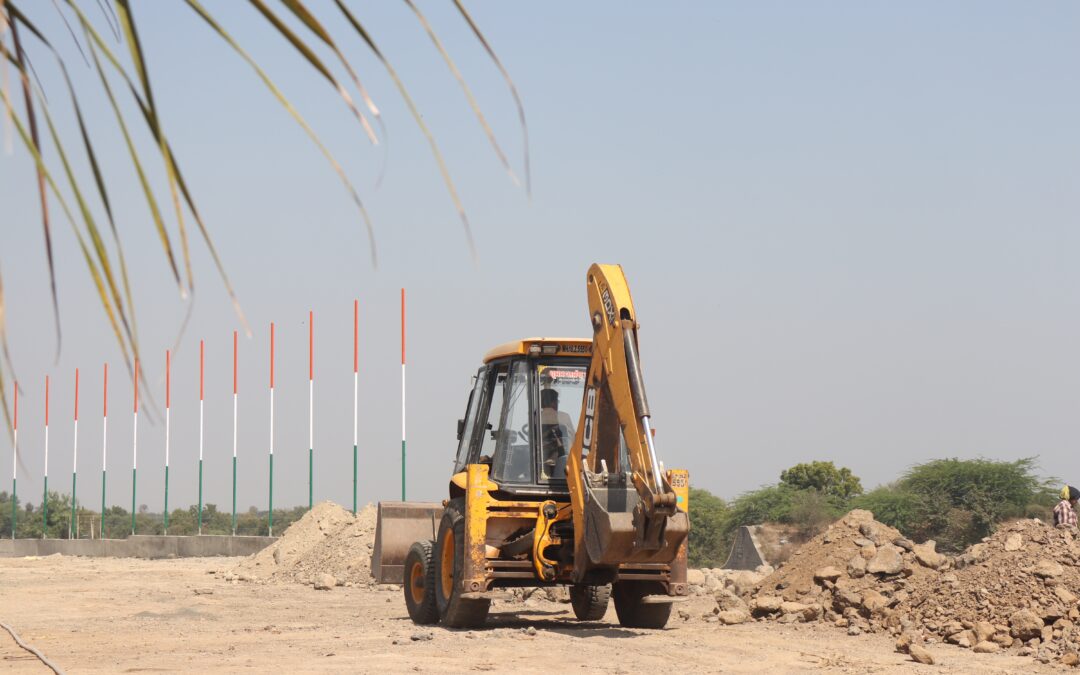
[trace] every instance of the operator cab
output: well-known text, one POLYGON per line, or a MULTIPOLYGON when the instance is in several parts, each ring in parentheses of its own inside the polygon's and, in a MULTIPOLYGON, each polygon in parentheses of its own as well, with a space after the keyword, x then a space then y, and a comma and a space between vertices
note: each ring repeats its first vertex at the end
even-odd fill
POLYGON ((533 495, 547 499, 558 493, 566 492, 566 470, 568 454, 573 444, 580 415, 591 353, 592 340, 576 338, 531 338, 501 345, 488 352, 475 378, 464 418, 458 421, 459 445, 454 468, 455 474, 465 470, 468 464, 482 463, 490 465, 489 476, 504 492, 523 498, 533 495))

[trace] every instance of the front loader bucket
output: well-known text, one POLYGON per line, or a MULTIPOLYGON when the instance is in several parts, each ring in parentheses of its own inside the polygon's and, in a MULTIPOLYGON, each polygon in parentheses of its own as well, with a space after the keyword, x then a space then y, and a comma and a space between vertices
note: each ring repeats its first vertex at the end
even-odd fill
POLYGON ((412 502, 396 502, 378 502, 376 533, 371 562, 371 573, 376 582, 382 584, 403 584, 403 571, 404 561, 409 549, 414 542, 436 538, 438 525, 443 513, 442 503, 412 502))

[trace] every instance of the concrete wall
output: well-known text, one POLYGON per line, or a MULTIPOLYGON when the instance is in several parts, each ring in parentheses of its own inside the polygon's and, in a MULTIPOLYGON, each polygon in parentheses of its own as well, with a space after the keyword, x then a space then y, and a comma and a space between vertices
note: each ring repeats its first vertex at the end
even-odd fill
POLYGON ((724 569, 747 570, 754 570, 759 566, 766 563, 750 526, 740 526, 736 532, 731 552, 723 567, 724 569))
POLYGON ((122 539, 85 540, 47 539, 0 539, 0 557, 46 556, 58 553, 63 555, 97 557, 130 557, 151 559, 185 557, 232 556, 247 556, 259 551, 275 541, 275 537, 251 536, 221 536, 217 535, 183 536, 137 535, 122 539))

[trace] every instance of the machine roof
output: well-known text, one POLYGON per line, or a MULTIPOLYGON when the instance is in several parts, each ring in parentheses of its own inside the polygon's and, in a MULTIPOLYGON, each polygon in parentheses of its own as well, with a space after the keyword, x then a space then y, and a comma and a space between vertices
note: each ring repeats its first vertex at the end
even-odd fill
POLYGON ((530 346, 536 344, 542 347, 546 345, 557 345, 557 351, 551 356, 591 356, 592 339, 583 338, 562 337, 531 337, 512 341, 494 347, 485 354, 483 360, 486 363, 501 357, 519 354, 527 354, 530 346))

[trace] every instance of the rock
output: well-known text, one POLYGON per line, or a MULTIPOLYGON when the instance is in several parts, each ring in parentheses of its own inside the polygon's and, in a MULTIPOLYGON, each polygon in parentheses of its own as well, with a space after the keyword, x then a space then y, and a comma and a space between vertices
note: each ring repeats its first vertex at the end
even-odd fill
POLYGON ((847 634, 850 636, 857 636, 862 633, 861 629, 856 625, 852 625, 848 627, 847 634))
POLYGON ((919 663, 927 665, 934 665, 934 660, 929 651, 919 644, 912 644, 909 649, 909 653, 913 660, 919 663))
POLYGON ((754 572, 759 575, 763 578, 775 572, 775 568, 771 565, 767 564, 762 564, 755 568, 754 572))
POLYGON ((429 632, 423 632, 421 633, 415 633, 410 636, 410 640, 415 641, 430 641, 434 639, 434 635, 429 632))
POLYGON ((1016 551, 1021 549, 1023 545, 1023 539, 1021 533, 1013 532, 1008 535, 1004 543, 1004 551, 1016 551))
POLYGON ((1054 589, 1055 596, 1064 604, 1069 607, 1075 605, 1077 601, 1077 596, 1063 586, 1056 586, 1054 589))
POLYGON ((904 564, 901 556, 900 549, 889 544, 878 547, 876 555, 867 563, 867 572, 874 574, 898 574, 903 570, 904 564))
POLYGON ((911 645, 919 643, 919 639, 917 634, 911 631, 904 631, 900 636, 895 644, 895 650, 900 653, 909 653, 911 645))
POLYGON ((914 546, 913 542, 903 537, 898 537, 892 540, 892 544, 896 546, 909 552, 913 550, 914 546))
POLYGON ((888 607, 890 600, 874 589, 868 589, 863 592, 861 598, 861 605, 872 615, 880 614, 888 607))
POLYGON ((1035 638, 1040 638, 1043 626, 1043 621, 1035 613, 1030 610, 1024 609, 1013 613, 1009 618, 1010 634, 1015 637, 1025 641, 1035 638))
POLYGON ((999 651, 1000 647, 997 643, 989 641, 981 641, 976 644, 972 650, 976 653, 995 653, 999 651))
POLYGON ((687 572, 687 583, 691 585, 703 586, 705 583, 705 575, 703 571, 699 569, 689 569, 687 572))
POLYGON ((1061 657, 1060 662, 1062 665, 1074 667, 1080 664, 1080 656, 1075 652, 1070 652, 1065 654, 1061 657))
POLYGON ((725 585, 738 595, 745 595, 753 591, 756 586, 760 583, 764 576, 755 572, 747 571, 736 571, 728 574, 725 585))
POLYGON ((997 631, 993 624, 986 621, 978 621, 975 624, 973 629, 978 643, 982 643, 991 639, 997 631))
POLYGON ((749 611, 746 603, 738 596, 726 589, 722 589, 714 594, 713 596, 720 611, 736 610, 749 611))
POLYGON ((330 590, 334 588, 337 582, 334 576, 326 573, 323 573, 318 575, 318 576, 314 583, 314 590, 330 590))
POLYGON ((745 623, 751 619, 749 612, 744 609, 723 610, 717 614, 717 618, 722 625, 735 625, 745 623))
POLYGON ((273 552, 273 560, 275 564, 280 564, 282 559, 282 552, 280 547, 276 547, 273 552))
POLYGON ((754 617, 770 615, 780 611, 783 601, 780 597, 768 595, 754 597, 750 605, 750 612, 754 617))
POLYGON ((1056 578, 1062 575, 1064 571, 1061 565, 1053 560, 1046 559, 1042 559, 1037 562, 1033 573, 1040 578, 1056 578))
POLYGON ((923 544, 913 546, 913 553, 920 564, 931 569, 940 569, 947 561, 946 557, 936 552, 936 544, 932 539, 923 544))
POLYGON ((856 554, 847 562, 847 574, 853 578, 862 578, 866 573, 867 560, 863 556, 856 554))
POLYGON ((835 582, 843 573, 841 570, 834 566, 827 566, 816 571, 814 577, 816 581, 826 581, 824 580, 835 582))
POLYGON ((834 599, 840 606, 855 607, 861 605, 862 601, 861 594, 856 590, 845 584, 838 584, 834 590, 834 599))
POLYGON ((871 521, 864 522, 859 525, 859 530, 862 535, 873 542, 876 545, 880 546, 889 542, 891 540, 883 529, 881 525, 871 520, 871 521))
POLYGON ((214 593, 214 590, 211 588, 194 588, 193 591, 195 595, 210 595, 214 593))
POLYGON ((861 547, 872 546, 873 542, 867 539, 863 538, 858 538, 854 540, 855 545, 861 547))

